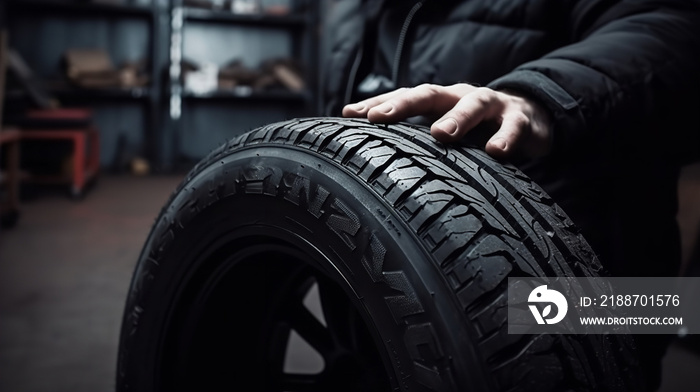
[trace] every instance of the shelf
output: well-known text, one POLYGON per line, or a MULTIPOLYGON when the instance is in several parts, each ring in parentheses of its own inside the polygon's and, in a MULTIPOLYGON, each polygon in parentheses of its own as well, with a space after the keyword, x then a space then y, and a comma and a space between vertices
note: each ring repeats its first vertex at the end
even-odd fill
POLYGON ((280 16, 276 15, 258 14, 235 14, 231 12, 185 7, 183 11, 183 16, 186 20, 193 21, 219 23, 242 24, 247 24, 261 26, 285 28, 304 28, 306 23, 306 18, 302 15, 297 15, 293 14, 280 16))
MULTIPOLYGON (((60 100, 82 101, 95 100, 135 100, 146 99, 150 97, 150 90, 148 87, 126 88, 91 89, 65 87, 67 88, 50 88, 46 90, 50 97, 60 100)), ((27 92, 20 90, 8 90, 5 96, 9 99, 20 99, 28 97, 27 92)))
POLYGON ((150 98, 150 89, 147 87, 123 88, 113 88, 93 89, 79 88, 74 88, 50 89, 50 93, 60 99, 108 99, 119 100, 142 99, 150 98))
POLYGON ((119 17, 129 16, 147 18, 152 17, 154 14, 152 7, 131 5, 124 5, 105 3, 79 2, 40 0, 10 0, 7 4, 10 12, 40 14, 54 14, 90 16, 119 17))
POLYGON ((183 92, 182 97, 186 99, 217 100, 240 100, 263 101, 298 102, 300 103, 309 99, 308 93, 300 93, 285 91, 267 91, 251 92, 248 90, 233 90, 219 90, 205 94, 201 94, 190 92, 183 92))

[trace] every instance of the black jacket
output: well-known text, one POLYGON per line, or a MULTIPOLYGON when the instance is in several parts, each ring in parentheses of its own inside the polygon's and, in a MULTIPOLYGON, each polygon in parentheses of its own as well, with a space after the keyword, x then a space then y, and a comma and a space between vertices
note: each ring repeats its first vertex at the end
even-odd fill
MULTIPOLYGON (((344 104, 399 87, 430 83, 445 85, 461 82, 518 91, 542 103, 553 116, 554 149, 547 158, 518 165, 558 202, 580 228, 612 276, 661 276, 678 274, 680 262, 680 246, 677 222, 677 178, 680 165, 700 157, 700 0, 410 0, 332 0, 328 3, 334 16, 326 22, 326 38, 330 39, 323 82, 323 99, 325 115, 339 115, 344 104)), ((667 342, 650 338, 639 342, 641 363, 652 387, 660 384, 660 359, 667 342)))
POLYGON ((356 89, 371 74, 384 83, 365 83, 365 94, 372 95, 395 87, 414 86, 423 83, 449 84, 464 82, 500 89, 519 90, 544 104, 555 117, 555 151, 566 151, 585 139, 594 139, 638 149, 651 146, 630 139, 649 139, 671 159, 685 162, 700 155, 700 123, 696 114, 700 108, 700 3, 696 0, 436 0, 411 1, 333 0, 329 7, 334 15, 327 25, 330 42, 323 93, 325 115, 337 115, 344 104, 363 97, 356 89))
POLYGON ((680 260, 678 232, 675 216, 677 209, 677 180, 680 164, 700 157, 700 0, 433 0, 413 1, 331 0, 326 29, 329 42, 323 81, 325 115, 339 115, 344 104, 397 87, 431 83, 446 85, 461 82, 517 90, 541 102, 554 117, 554 152, 544 159, 519 165, 563 207, 582 231, 612 274, 659 276, 677 273, 680 260))

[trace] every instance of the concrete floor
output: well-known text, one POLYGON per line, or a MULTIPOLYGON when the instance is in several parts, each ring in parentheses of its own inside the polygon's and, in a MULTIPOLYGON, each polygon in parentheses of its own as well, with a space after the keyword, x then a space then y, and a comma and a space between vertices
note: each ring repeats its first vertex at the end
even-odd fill
MULTIPOLYGON (((181 179, 177 177, 103 177, 96 188, 82 201, 76 202, 59 195, 46 196, 25 203, 19 223, 14 229, 0 232, 0 391, 19 392, 97 392, 114 390, 118 337, 125 297, 133 267, 153 221, 170 193, 181 179)), ((663 391, 700 391, 700 355, 674 344, 665 360, 663 391)), ((684 256, 689 254, 689 240, 695 236, 700 218, 700 166, 689 169, 682 186, 681 207, 684 213, 678 218, 684 230, 684 256)))
POLYGON ((14 229, 0 233, 0 391, 27 392, 97 392, 114 390, 118 336, 124 304, 132 271, 146 237, 157 214, 180 179, 167 177, 137 178, 129 177, 113 178, 105 177, 81 202, 72 201, 62 195, 46 196, 24 204, 20 221, 14 229))

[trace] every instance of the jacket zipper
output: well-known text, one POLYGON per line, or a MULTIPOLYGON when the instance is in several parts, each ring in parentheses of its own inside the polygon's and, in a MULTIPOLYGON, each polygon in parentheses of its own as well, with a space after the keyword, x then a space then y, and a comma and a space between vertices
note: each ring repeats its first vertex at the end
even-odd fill
POLYGON ((352 98, 353 88, 357 73, 362 60, 364 48, 364 44, 361 43, 352 65, 348 79, 347 84, 345 91, 345 95, 343 104, 350 103, 352 98))
POLYGON ((394 86, 398 88, 398 77, 402 54, 404 47, 407 33, 411 23, 415 15, 418 11, 423 5, 423 1, 419 1, 413 6, 407 15, 400 32, 399 38, 393 64, 392 71, 392 81, 394 82, 394 86))
MULTIPOLYGON (((407 15, 402 26, 392 67, 392 80, 396 86, 398 82, 398 76, 401 59, 407 33, 413 18, 417 12, 423 5, 423 1, 418 1, 411 9, 407 15)), ((363 58, 364 44, 361 43, 356 54, 348 76, 343 105, 351 102, 353 92, 353 88, 359 67, 363 58)))

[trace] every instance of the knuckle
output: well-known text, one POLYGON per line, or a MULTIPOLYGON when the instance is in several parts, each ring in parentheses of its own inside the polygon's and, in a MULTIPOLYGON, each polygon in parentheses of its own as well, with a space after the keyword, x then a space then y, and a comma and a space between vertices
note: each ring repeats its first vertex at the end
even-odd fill
POLYGON ((478 87, 474 92, 474 98, 480 105, 486 106, 492 104, 496 99, 496 93, 492 90, 488 88, 484 87, 478 87))
POLYGON ((422 95, 431 96, 435 96, 438 92, 438 86, 434 85, 435 84, 424 83, 414 87, 414 90, 422 95))
POLYGON ((521 112, 515 112, 510 115, 510 120, 516 128, 523 129, 529 127, 530 123, 530 119, 528 116, 521 112))

